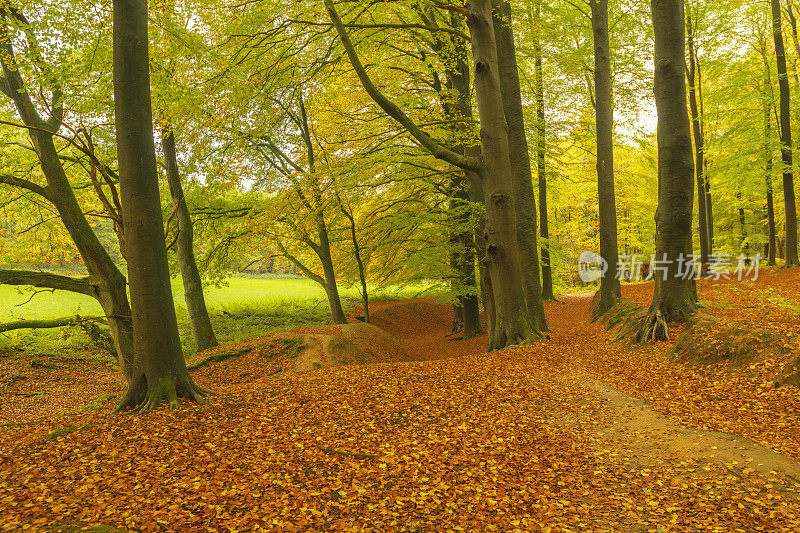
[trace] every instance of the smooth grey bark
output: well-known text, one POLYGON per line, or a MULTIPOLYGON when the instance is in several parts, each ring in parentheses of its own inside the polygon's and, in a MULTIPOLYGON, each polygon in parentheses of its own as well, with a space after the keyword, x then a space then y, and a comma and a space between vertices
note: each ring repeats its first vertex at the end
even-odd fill
POLYGON ((785 228, 786 232, 785 247, 785 267, 791 267, 800 266, 798 258, 797 225, 797 217, 793 173, 793 163, 790 100, 790 91, 781 23, 781 9, 779 0, 771 0, 771 6, 773 25, 773 34, 777 63, 778 79, 780 99, 780 117, 781 151, 783 166, 783 184, 785 211, 785 228))
MULTIPOLYGON (((537 261, 531 259, 538 256, 535 211, 529 158, 526 149, 524 159, 528 161, 527 190, 520 181, 511 161, 511 143, 517 148, 524 142, 527 147, 523 124, 513 111, 507 118, 505 102, 515 105, 513 96, 503 98, 504 92, 490 0, 469 0, 466 5, 468 11, 467 20, 472 44, 475 86, 481 129, 483 167, 482 178, 486 208, 486 258, 491 276, 495 307, 495 326, 489 349, 501 349, 525 340, 532 335, 539 335, 545 321, 537 261), (517 204, 523 206, 523 221, 518 222, 517 204), (532 208, 533 219, 529 216, 532 208)), ((514 83, 506 82, 507 91, 514 91, 514 83)), ((513 56, 506 55, 504 59, 510 62, 513 56)))
POLYGON ((658 205, 655 217, 656 225, 656 259, 667 261, 665 274, 660 271, 655 273, 655 289, 652 303, 637 335, 637 340, 644 342, 668 338, 668 322, 685 320, 696 311, 691 280, 679 275, 680 259, 691 253, 694 168, 689 119, 686 109, 685 56, 685 25, 683 0, 651 0, 651 11, 655 36, 655 79, 654 88, 658 119, 657 133, 658 143, 658 205))
MULTIPOLYGON (((61 161, 54 139, 58 134, 64 114, 61 89, 56 82, 50 88, 53 96, 46 121, 40 114, 30 97, 30 93, 16 63, 16 58, 9 30, 9 20, 14 20, 14 25, 22 28, 30 45, 37 41, 25 16, 14 8, 7 7, 0 10, 2 21, 0 28, 0 51, 5 58, 2 62, 3 76, 0 80, 0 89, 13 103, 26 128, 47 184, 42 186, 12 176, 0 177, 0 182, 30 190, 49 202, 54 206, 77 249, 89 274, 90 295, 99 302, 109 322, 120 366, 125 376, 129 379, 134 355, 131 313, 126 288, 126 280, 92 229, 76 198, 61 161)), ((35 57, 44 72, 48 72, 48 66, 42 57, 35 57)), ((88 294, 82 290, 72 291, 88 294)))
POLYGON ((153 409, 166 399, 171 408, 177 408, 179 397, 203 403, 205 391, 196 386, 188 372, 181 347, 171 287, 157 174, 150 90, 148 39, 148 0, 113 0, 113 71, 116 133, 119 174, 134 331, 134 353, 133 372, 125 395, 119 405, 118 410, 133 408, 141 412, 153 409))
POLYGON ((601 279, 600 298, 597 306, 593 308, 594 317, 598 317, 613 307, 621 296, 620 280, 617 275, 618 256, 617 223, 615 196, 613 148, 613 94, 611 64, 611 53, 608 30, 608 0, 591 0, 591 6, 594 41, 594 74, 597 150, 597 162, 599 218, 600 255, 608 263, 608 270, 601 279))
POLYGON ((162 148, 166 170, 166 174, 173 206, 178 225, 176 244, 176 255, 181 273, 184 290, 184 298, 186 303, 195 344, 198 352, 202 352, 219 344, 216 338, 206 306, 202 281, 194 253, 194 233, 192 219, 186 202, 178 165, 174 129, 170 123, 162 129, 162 148))
POLYGON ((546 124, 543 61, 542 50, 539 33, 541 26, 540 12, 542 3, 538 0, 535 4, 534 13, 531 17, 536 27, 534 31, 534 74, 535 78, 536 120, 535 126, 537 171, 539 198, 539 233, 543 242, 541 248, 542 300, 556 300, 553 287, 552 265, 549 241, 549 228, 547 191, 546 156, 546 124))
POLYGON ((515 43, 511 24, 512 18, 511 6, 507 0, 493 0, 493 28, 495 34, 502 100, 507 130, 509 155, 512 177, 520 271, 528 314, 534 331, 544 331, 548 330, 543 304, 538 245, 537 211, 529 149, 525 127, 515 43))
POLYGON ((698 227, 701 269, 704 273, 708 269, 710 252, 706 193, 706 189, 704 169, 704 161, 705 143, 702 124, 702 118, 699 113, 696 88, 697 78, 696 74, 699 69, 695 51, 692 20, 691 14, 687 14, 687 33, 689 57, 688 82, 689 94, 689 100, 693 131, 695 150, 695 169, 698 200, 698 227))

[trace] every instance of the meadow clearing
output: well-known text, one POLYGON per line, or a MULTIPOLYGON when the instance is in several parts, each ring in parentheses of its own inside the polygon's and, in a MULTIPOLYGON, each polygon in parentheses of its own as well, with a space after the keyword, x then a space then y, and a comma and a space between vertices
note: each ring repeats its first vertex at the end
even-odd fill
MULTIPOLYGON (((316 283, 306 278, 290 277, 241 276, 228 278, 220 284, 207 287, 205 291, 206 302, 220 343, 231 343, 262 335, 271 330, 326 323, 331 319, 324 290, 316 283)), ((98 302, 88 296, 60 291, 35 293, 33 288, 0 285, 0 323, 34 319, 45 320, 71 316, 90 317, 103 316, 98 302)), ((48 329, 22 329, 0 333, 0 350, 29 356, 84 352, 98 355, 98 351, 86 333, 79 327, 48 329)), ((382 287, 370 286, 370 299, 376 301, 442 294, 438 286, 429 284, 408 284, 382 287)), ((195 353, 180 276, 172 279, 172 288, 184 350, 188 356, 195 353)), ((362 300, 357 286, 341 285, 340 292, 346 310, 362 300)))

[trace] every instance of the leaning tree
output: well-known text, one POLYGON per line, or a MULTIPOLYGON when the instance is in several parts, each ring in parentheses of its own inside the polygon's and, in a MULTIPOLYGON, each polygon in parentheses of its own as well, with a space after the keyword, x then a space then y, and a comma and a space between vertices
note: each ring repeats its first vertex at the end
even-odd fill
POLYGON ((89 131, 85 128, 61 133, 65 127, 65 94, 57 76, 46 59, 38 38, 26 16, 18 9, 5 2, 0 10, 0 52, 3 56, 0 90, 14 105, 21 122, 9 124, 26 130, 32 147, 36 154, 45 181, 44 185, 32 180, 8 174, 0 174, 0 182, 26 191, 40 198, 53 206, 79 252, 89 275, 83 279, 42 272, 0 269, 0 283, 31 286, 69 291, 93 297, 100 303, 111 329, 120 365, 127 378, 130 374, 133 351, 133 331, 125 278, 93 229, 79 203, 64 166, 65 161, 78 162, 87 168, 94 189, 104 206, 105 216, 114 219, 121 246, 124 250, 119 217, 115 173, 96 156, 89 131), (40 74, 40 87, 30 87, 26 81, 16 53, 13 34, 21 32, 28 47, 26 55, 31 58, 40 74), (63 145, 70 145, 79 152, 79 158, 69 156, 63 145))

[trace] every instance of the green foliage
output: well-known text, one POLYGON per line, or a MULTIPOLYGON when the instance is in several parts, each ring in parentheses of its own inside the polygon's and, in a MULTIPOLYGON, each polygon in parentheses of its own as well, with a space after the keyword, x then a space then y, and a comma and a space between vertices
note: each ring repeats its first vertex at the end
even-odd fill
MULTIPOLYGON (((328 322, 330 317, 323 288, 308 279, 255 276, 230 278, 222 285, 206 288, 206 301, 220 343, 235 342, 263 335, 275 329, 289 329, 304 325, 323 324, 328 322)), ((101 309, 94 299, 61 291, 36 294, 31 300, 32 291, 15 287, 0 285, 0 322, 36 317, 40 319, 79 315, 83 316, 102 315, 101 309)), ((79 328, 69 328, 62 330, 17 330, 0 334, 0 350, 43 356, 66 353, 87 356, 95 352, 91 339, 79 328)), ((428 284, 407 284, 382 287, 369 287, 374 300, 409 298, 423 296, 441 296, 444 287, 428 284)), ((187 354, 195 353, 180 277, 172 282, 182 341, 187 354)), ((344 286, 341 292, 346 303, 360 301, 360 294, 355 286, 344 286)), ((97 354, 98 361, 110 363, 107 355, 97 354)))

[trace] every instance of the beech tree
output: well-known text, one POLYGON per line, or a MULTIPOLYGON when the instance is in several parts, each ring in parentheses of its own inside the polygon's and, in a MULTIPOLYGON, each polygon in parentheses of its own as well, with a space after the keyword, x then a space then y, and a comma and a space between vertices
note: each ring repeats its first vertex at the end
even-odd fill
POLYGON ((533 12, 529 12, 529 17, 534 27, 533 32, 534 68, 536 112, 535 129, 538 190, 539 194, 539 224, 540 236, 543 241, 541 249, 542 300, 555 300, 553 285, 553 272, 551 255, 549 243, 549 226, 547 192, 547 170, 546 166, 547 152, 545 101, 543 58, 541 42, 542 27, 541 14, 541 2, 537 0, 534 3, 533 12))
MULTIPOLYGON (((52 75, 51 67, 43 56, 37 39, 28 20, 22 12, 5 2, 0 10, 0 51, 3 55, 3 77, 0 81, 0 91, 11 100, 22 123, 15 125, 26 130, 45 179, 46 186, 11 175, 0 175, 0 182, 30 192, 53 206, 79 252, 89 274, 85 279, 40 272, 9 270, 0 271, 0 283, 26 285, 71 291, 93 297, 101 304, 110 326, 121 367, 127 378, 130 374, 130 365, 133 358, 133 333, 130 308, 126 291, 126 279, 92 228, 78 202, 64 167, 56 141, 66 141, 70 138, 60 133, 64 119, 64 94, 56 76, 52 75), (12 38, 12 31, 23 32, 35 62, 44 73, 41 91, 30 88, 23 78, 12 38), (32 96, 39 94, 49 94, 49 101, 43 102, 47 114, 42 114, 32 96)), ((104 184, 110 192, 105 203, 111 217, 116 216, 114 175, 87 146, 83 145, 94 187, 100 193, 104 184)))
POLYGON ((617 243, 617 220, 614 184, 613 131, 614 125, 612 87, 611 56, 608 31, 608 0, 591 0, 595 57, 594 79, 597 138, 597 168, 600 242, 600 254, 607 263, 609 268, 601 279, 600 297, 598 305, 594 310, 595 315, 599 316, 615 305, 621 294, 620 282, 617 273, 618 254, 617 243))
POLYGON ((193 223, 184 192, 178 162, 174 127, 167 123, 162 129, 162 147, 167 179, 175 217, 177 221, 177 233, 174 239, 175 249, 184 288, 184 295, 196 348, 198 352, 203 351, 218 345, 217 341, 206 306, 202 280, 195 256, 194 247, 194 230, 193 223))
POLYGON ((364 88, 374 101, 390 116, 396 120, 424 147, 436 157, 465 170, 478 173, 481 177, 486 207, 486 255, 494 296, 494 330, 490 332, 489 349, 501 349, 518 343, 538 333, 538 324, 531 322, 522 289, 513 184, 497 56, 497 49, 492 21, 491 1, 485 0, 469 1, 464 9, 452 7, 465 15, 470 32, 475 73, 475 85, 481 128, 482 153, 480 157, 466 157, 441 145, 423 131, 398 107, 379 91, 364 68, 350 39, 344 24, 337 13, 332 0, 325 0, 326 7, 352 65, 364 88))
POLYGON ((514 196, 517 240, 519 251, 523 287, 530 320, 543 330, 548 329, 544 313, 539 262, 536 201, 533 188, 531 163, 523 110, 515 41, 512 25, 512 13, 510 3, 504 0, 493 0, 493 18, 499 68, 499 77, 507 131, 514 196))
POLYGON ((304 165, 297 161, 283 150, 269 135, 264 135, 253 141, 262 155, 276 171, 290 182, 295 196, 305 211, 310 217, 313 230, 309 231, 299 222, 294 214, 285 212, 277 215, 276 220, 290 229, 288 233, 296 235, 296 239, 311 250, 318 259, 323 271, 323 275, 316 274, 301 260, 290 252, 284 244, 280 235, 275 235, 280 253, 295 265, 308 277, 321 285, 326 292, 333 321, 338 324, 346 324, 347 320, 340 299, 331 249, 331 240, 326 212, 329 210, 324 197, 325 192, 318 173, 315 144, 307 110, 301 91, 296 105, 281 104, 289 123, 297 130, 302 146, 298 151, 303 154, 305 161, 304 165), (316 234, 316 241, 310 236, 312 232, 316 234))
POLYGON ((710 254, 709 221, 707 213, 707 197, 705 169, 705 146, 702 117, 700 115, 698 102, 699 84, 699 67, 695 49, 693 24, 690 11, 686 20, 689 60, 689 65, 687 75, 688 79, 689 101, 693 132, 695 152, 695 168, 698 202, 698 229, 700 252, 700 263, 703 269, 707 269, 710 254))
POLYGON ((178 397, 201 403, 206 392, 195 385, 187 369, 180 342, 170 280, 157 175, 150 91, 148 21, 147 0, 113 0, 113 68, 117 146, 122 212, 125 233, 134 335, 134 357, 127 374, 128 390, 119 405, 120 410, 131 408, 141 411, 153 409, 165 399, 172 408, 178 407, 178 397))
POLYGON ((781 21, 781 8, 779 0, 770 0, 773 24, 773 33, 778 73, 778 79, 780 99, 780 124, 781 152, 783 167, 783 188, 784 196, 786 233, 785 244, 785 267, 791 267, 800 266, 798 258, 797 227, 797 219, 793 173, 792 135, 791 128, 791 99, 781 21))
POLYGON ((656 211, 656 260, 661 264, 653 265, 655 285, 653 301, 637 335, 639 341, 650 341, 668 338, 668 322, 685 320, 697 310, 692 297, 693 277, 683 275, 684 262, 691 253, 691 224, 692 220, 694 169, 689 118, 686 110, 685 55, 685 22, 683 0, 650 0, 655 38, 655 75, 654 88, 658 118, 657 134, 658 140, 658 207, 656 211))

